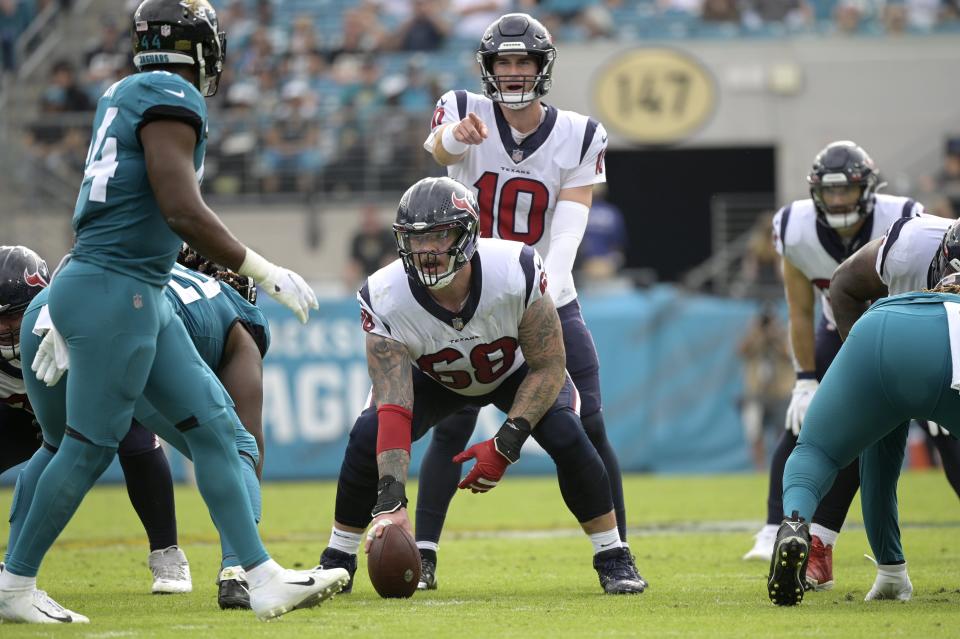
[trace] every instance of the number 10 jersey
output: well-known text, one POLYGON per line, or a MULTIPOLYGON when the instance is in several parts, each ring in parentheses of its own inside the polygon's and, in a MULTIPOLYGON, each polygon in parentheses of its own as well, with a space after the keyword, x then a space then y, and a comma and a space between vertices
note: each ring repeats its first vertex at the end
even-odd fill
MULTIPOLYGON (((498 104, 483 96, 462 90, 446 92, 437 103, 431 123, 431 132, 424 144, 425 149, 432 151, 438 128, 444 124, 457 123, 472 111, 488 126, 488 138, 478 145, 471 145, 460 162, 448 167, 448 176, 474 190, 480 207, 480 236, 518 241, 535 247, 543 257, 548 255, 553 214, 558 195, 564 189, 606 182, 604 159, 608 136, 602 125, 592 118, 544 104, 544 119, 536 130, 518 143, 498 104)), ((571 281, 568 286, 554 281, 554 302, 559 307, 573 300, 577 295, 571 281)))

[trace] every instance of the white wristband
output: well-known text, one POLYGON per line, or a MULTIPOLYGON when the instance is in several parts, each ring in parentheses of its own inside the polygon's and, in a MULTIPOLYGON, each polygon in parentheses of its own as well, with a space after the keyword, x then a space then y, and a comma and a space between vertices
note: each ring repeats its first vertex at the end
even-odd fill
POLYGON ((441 146, 451 155, 457 156, 462 155, 467 152, 469 145, 456 139, 454 135, 454 129, 457 124, 450 124, 445 126, 441 138, 441 146))
POLYGON ((246 252, 244 260, 237 272, 241 275, 251 277, 256 281, 262 281, 267 279, 275 267, 273 264, 257 253, 250 248, 246 248, 246 252))

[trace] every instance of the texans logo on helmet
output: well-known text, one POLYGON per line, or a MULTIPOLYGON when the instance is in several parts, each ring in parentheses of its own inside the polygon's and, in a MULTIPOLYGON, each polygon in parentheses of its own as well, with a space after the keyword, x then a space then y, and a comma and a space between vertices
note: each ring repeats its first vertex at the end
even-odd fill
POLYGON ((460 210, 464 210, 469 212, 475 216, 477 216, 477 213, 471 205, 467 197, 459 197, 455 192, 451 194, 451 199, 454 206, 460 210))
POLYGON ((24 282, 31 287, 38 287, 42 288, 47 286, 48 284, 47 280, 40 274, 39 270, 34 273, 29 273, 25 268, 23 275, 24 282))

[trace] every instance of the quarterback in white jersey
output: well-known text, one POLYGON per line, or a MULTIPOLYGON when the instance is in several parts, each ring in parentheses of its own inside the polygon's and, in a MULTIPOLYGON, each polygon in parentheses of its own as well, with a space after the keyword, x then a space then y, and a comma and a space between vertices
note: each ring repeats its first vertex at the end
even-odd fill
MULTIPOLYGON (((582 398, 581 418, 589 438, 603 460, 611 486, 621 540, 626 543, 626 520, 621 475, 617 456, 605 433, 599 378, 599 362, 593 340, 583 320, 571 271, 587 224, 595 184, 605 182, 606 131, 600 123, 587 116, 557 108, 541 101, 550 89, 557 52, 549 32, 541 23, 525 13, 510 13, 494 21, 483 34, 476 55, 481 72, 482 94, 460 90, 448 91, 438 100, 424 146, 437 163, 447 168, 448 175, 473 190, 479 203, 480 236, 518 241, 536 248, 544 259, 544 267, 561 320, 569 372, 582 398)), ((416 540, 424 558, 420 588, 436 589, 436 558, 444 517, 460 470, 448 461, 469 437, 476 420, 476 410, 468 409, 438 425, 423 465, 436 478, 435 488, 419 495, 416 540)))
MULTIPOLYGON (((797 380, 786 415, 785 430, 778 444, 771 464, 767 524, 759 533, 754 548, 743 558, 769 560, 777 529, 784 516, 782 509, 782 481, 784 464, 795 446, 806 411, 823 375, 840 348, 829 292, 831 278, 841 262, 870 241, 879 238, 896 219, 918 216, 923 210, 923 206, 908 198, 876 194, 882 185, 874 162, 863 149, 849 140, 830 143, 817 155, 807 179, 812 198, 796 201, 780 210, 773 220, 773 235, 776 248, 782 257, 783 277, 789 315, 791 344, 797 373, 797 380), (820 294, 822 314, 818 323, 814 322, 815 290, 820 294)), ((859 484, 858 466, 854 463, 841 471, 816 513, 811 528, 813 538, 807 580, 811 587, 821 591, 833 587, 832 549, 859 484)))
MULTIPOLYGON (((620 543, 610 490, 601 458, 588 440, 577 414, 577 393, 566 373, 562 331, 539 256, 533 248, 511 241, 478 238, 479 219, 475 197, 465 186, 447 177, 421 179, 401 198, 394 229, 401 258, 372 275, 358 293, 374 400, 354 423, 339 478, 333 531, 319 563, 325 568, 345 568, 353 575, 362 533, 372 521, 371 535, 380 535, 385 524, 399 525, 411 533, 405 493, 411 444, 444 418, 467 406, 495 405, 509 416, 494 437, 457 454, 455 462, 477 461, 458 487, 483 494, 496 486, 509 465, 518 461, 523 442, 532 436, 554 459, 564 500, 594 545, 593 564, 605 593, 641 593, 647 584, 636 572, 628 549, 620 543)), ((421 491, 434 477, 421 472, 421 491)))

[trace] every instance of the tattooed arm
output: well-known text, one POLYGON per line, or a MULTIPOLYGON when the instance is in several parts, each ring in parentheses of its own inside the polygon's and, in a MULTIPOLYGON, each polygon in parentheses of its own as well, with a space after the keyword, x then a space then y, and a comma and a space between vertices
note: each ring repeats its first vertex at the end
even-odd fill
POLYGON ((565 380, 565 368, 566 358, 560 321, 554 303, 546 293, 541 299, 535 302, 524 312, 519 329, 519 344, 530 370, 519 387, 508 416, 512 418, 521 417, 534 427, 556 400, 565 380))
MULTIPOLYGON (((366 339, 366 351, 369 374, 373 384, 373 397, 378 407, 387 404, 395 405, 412 412, 413 408, 413 384, 411 374, 411 362, 406 347, 400 342, 377 335, 368 332, 366 339)), ((410 457, 408 451, 401 449, 384 450, 376 457, 380 477, 388 475, 401 482, 406 483, 410 457)))

